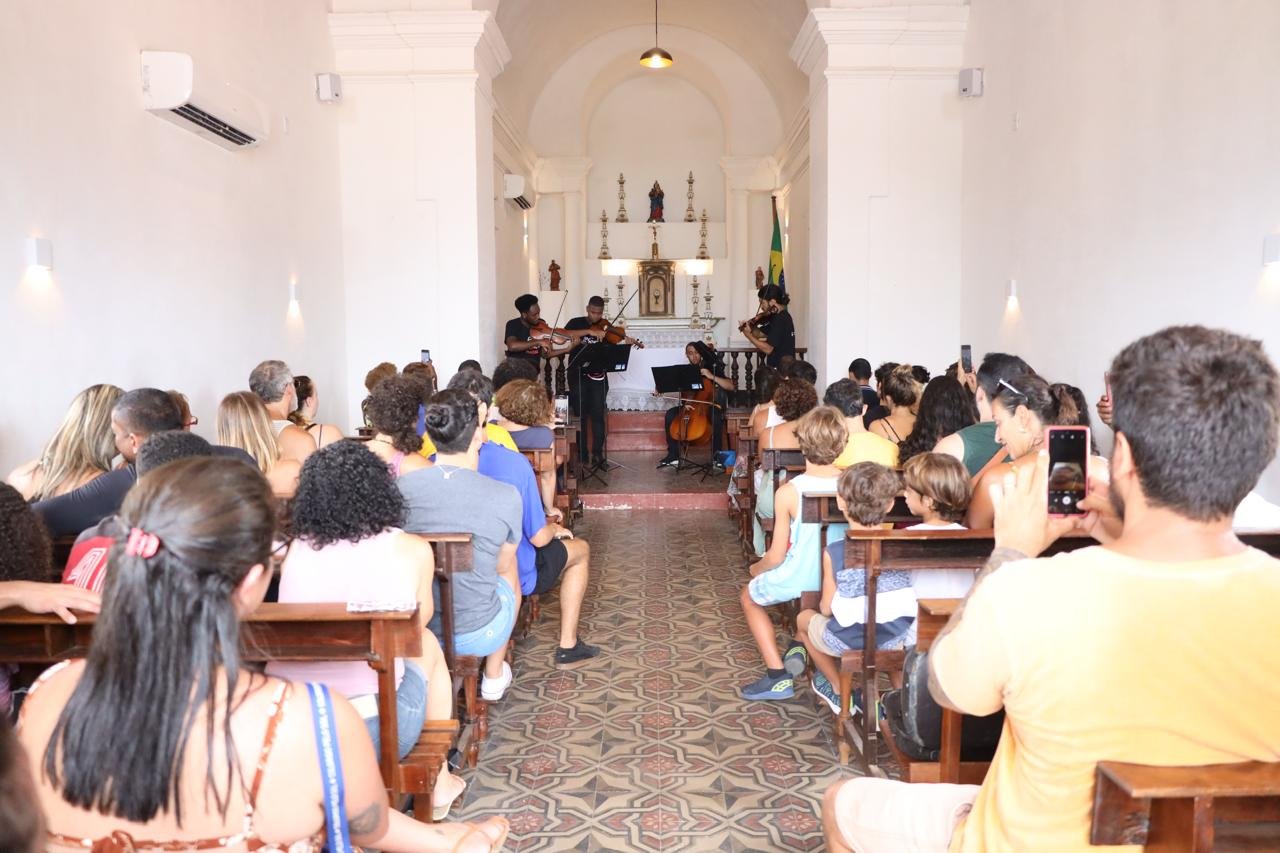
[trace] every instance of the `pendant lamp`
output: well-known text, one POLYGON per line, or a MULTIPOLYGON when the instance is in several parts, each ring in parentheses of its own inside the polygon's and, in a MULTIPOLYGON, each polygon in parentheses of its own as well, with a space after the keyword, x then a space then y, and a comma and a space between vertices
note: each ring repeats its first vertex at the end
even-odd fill
POLYGON ((674 61, 670 53, 658 46, 658 0, 655 0, 655 45, 641 55, 640 63, 648 68, 661 69, 670 67, 674 61))

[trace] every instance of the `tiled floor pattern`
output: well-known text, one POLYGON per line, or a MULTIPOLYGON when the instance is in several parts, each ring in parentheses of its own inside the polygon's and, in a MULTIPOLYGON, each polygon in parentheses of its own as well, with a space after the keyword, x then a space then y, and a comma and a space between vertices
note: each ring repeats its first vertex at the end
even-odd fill
MULTIPOLYGON (((712 474, 703 479, 702 474, 656 467, 659 460, 665 456, 665 451, 616 451, 609 454, 611 463, 624 465, 602 476, 604 483, 596 479, 581 478, 580 490, 585 493, 623 492, 628 493, 724 493, 728 484, 728 473, 712 474)), ((710 458, 708 448, 691 448, 690 458, 705 462, 710 458)))
POLYGON ((736 687, 757 675, 762 665, 742 619, 738 597, 746 573, 729 519, 716 512, 590 511, 580 531, 591 543, 593 577, 582 622, 583 638, 604 648, 600 662, 572 672, 557 672, 551 663, 559 616, 554 595, 544 608, 542 622, 519 647, 515 683, 505 700, 493 708, 490 739, 482 748, 479 768, 466 774, 469 785, 459 819, 505 814, 513 825, 507 849, 523 851, 785 851, 822 849, 819 802, 824 787, 847 773, 834 761, 828 711, 820 713, 807 686, 792 701, 750 704, 737 698, 736 687))

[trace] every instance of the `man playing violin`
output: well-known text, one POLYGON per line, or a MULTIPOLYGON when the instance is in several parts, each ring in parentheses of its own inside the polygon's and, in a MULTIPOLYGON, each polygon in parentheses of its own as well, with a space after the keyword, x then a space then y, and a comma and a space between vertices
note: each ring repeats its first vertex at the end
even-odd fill
POLYGON ((739 325, 739 330, 756 349, 765 354, 767 366, 777 368, 785 357, 795 357, 795 331, 793 319, 785 307, 791 299, 779 285, 771 284, 758 289, 759 311, 756 317, 739 325))
POLYGON ((566 330, 553 330, 541 319, 538 298, 532 294, 523 294, 513 302, 519 316, 507 322, 504 337, 507 358, 530 360, 536 365, 542 357, 548 358, 567 351, 570 343, 581 338, 583 333, 570 333, 566 330))
MULTIPOLYGON (((584 430, 590 425, 590 463, 601 468, 605 466, 604 450, 606 433, 608 378, 606 373, 583 372, 578 364, 584 345, 604 341, 611 326, 603 315, 605 301, 599 296, 594 296, 587 302, 585 315, 571 319, 565 326, 566 331, 579 334, 578 341, 569 356, 567 377, 571 411, 582 419, 584 430)), ((585 432, 579 444, 580 459, 585 463, 588 459, 587 437, 585 432)), ((643 346, 640 342, 622 332, 620 343, 643 346)))

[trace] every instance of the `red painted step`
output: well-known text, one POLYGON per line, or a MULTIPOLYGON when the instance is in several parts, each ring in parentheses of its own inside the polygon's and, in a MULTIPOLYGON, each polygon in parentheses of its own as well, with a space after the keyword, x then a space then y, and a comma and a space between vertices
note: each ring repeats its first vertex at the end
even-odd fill
POLYGON ((610 412, 608 416, 608 448, 610 452, 631 451, 665 450, 664 412, 610 412))

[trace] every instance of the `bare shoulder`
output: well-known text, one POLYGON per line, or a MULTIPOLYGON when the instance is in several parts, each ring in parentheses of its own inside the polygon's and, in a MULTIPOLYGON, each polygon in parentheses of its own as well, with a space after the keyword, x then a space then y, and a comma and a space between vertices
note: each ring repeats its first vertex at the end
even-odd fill
POLYGON ((6 479, 7 484, 11 486, 21 493, 25 499, 30 500, 39 484, 39 476, 40 472, 38 460, 33 460, 13 470, 6 479))
POLYGON ((434 567, 434 552, 429 542, 420 536, 411 534, 397 536, 395 540, 394 551, 399 557, 418 563, 434 567))
POLYGON ((964 443, 959 433, 954 433, 940 439, 933 449, 933 452, 945 454, 962 461, 964 457, 964 443))

